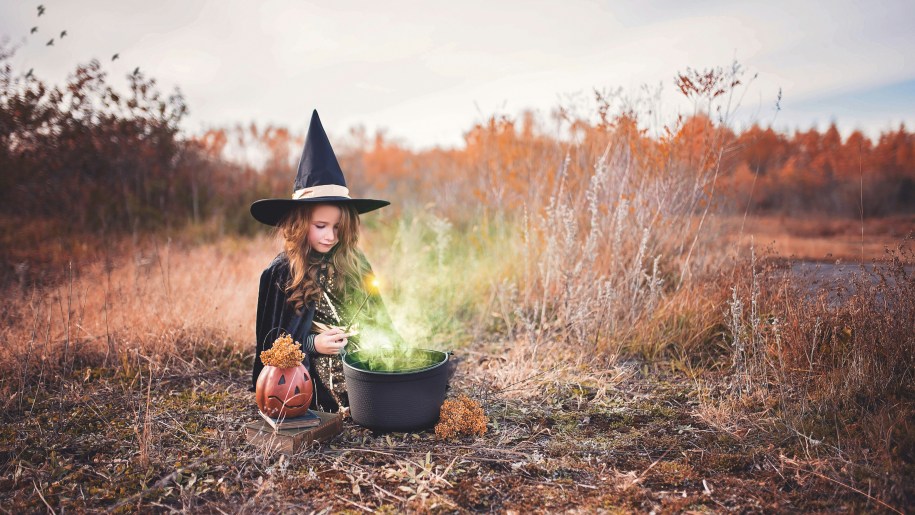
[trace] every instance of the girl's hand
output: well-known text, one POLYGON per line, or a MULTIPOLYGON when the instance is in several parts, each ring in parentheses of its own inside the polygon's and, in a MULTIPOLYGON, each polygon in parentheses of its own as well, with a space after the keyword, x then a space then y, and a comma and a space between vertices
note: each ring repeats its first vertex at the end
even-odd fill
POLYGON ((347 338, 354 335, 353 333, 347 333, 341 328, 334 327, 329 330, 316 335, 314 342, 316 350, 322 354, 339 354, 341 350, 345 347, 348 341, 347 338))

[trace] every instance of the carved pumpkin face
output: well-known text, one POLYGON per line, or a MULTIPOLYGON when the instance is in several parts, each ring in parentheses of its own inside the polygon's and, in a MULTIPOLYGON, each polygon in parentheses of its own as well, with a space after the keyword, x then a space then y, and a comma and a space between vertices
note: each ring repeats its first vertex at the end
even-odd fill
POLYGON ((265 366, 259 375, 256 385, 256 402, 262 412, 273 418, 290 418, 305 414, 308 409, 312 399, 313 387, 306 367, 301 364, 295 367, 285 368, 265 366))

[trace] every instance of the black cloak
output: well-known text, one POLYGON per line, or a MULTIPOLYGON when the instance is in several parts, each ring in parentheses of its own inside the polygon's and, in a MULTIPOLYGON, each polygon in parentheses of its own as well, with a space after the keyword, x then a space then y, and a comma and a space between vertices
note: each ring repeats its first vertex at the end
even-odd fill
MULTIPOLYGON (((294 307, 289 303, 285 289, 290 279, 289 263, 285 252, 281 252, 262 273, 260 281, 255 329, 256 335, 256 350, 253 362, 251 391, 254 391, 258 377, 263 367, 260 357, 261 352, 271 348, 275 340, 282 334, 289 334, 296 342, 304 342, 312 328, 315 311, 315 302, 310 302, 301 313, 296 313, 294 307)), ((359 324, 363 327, 371 326, 386 331, 397 343, 402 343, 402 339, 396 332, 380 297, 377 292, 369 292, 363 287, 353 291, 346 291, 343 296, 348 304, 361 303, 367 294, 369 298, 359 315, 359 324)), ((314 382, 315 390, 311 407, 316 410, 319 405, 330 412, 337 411, 339 407, 316 371, 313 355, 306 353, 304 362, 314 382)), ((357 255, 370 275, 372 269, 361 253, 357 255)))

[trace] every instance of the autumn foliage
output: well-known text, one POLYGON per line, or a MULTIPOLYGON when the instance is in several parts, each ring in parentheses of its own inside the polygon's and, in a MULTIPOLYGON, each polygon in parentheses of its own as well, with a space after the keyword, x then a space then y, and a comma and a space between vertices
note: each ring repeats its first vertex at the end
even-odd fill
POLYGON ((815 212, 843 217, 867 216, 872 217, 911 213, 915 210, 915 136, 902 125, 896 130, 882 133, 875 142, 857 130, 843 138, 834 123, 824 133, 816 130, 797 131, 790 135, 777 133, 770 128, 752 127, 737 136, 735 146, 736 157, 728 171, 729 199, 736 209, 742 209, 747 205, 755 212, 778 212, 797 215, 815 212))
POLYGON ((565 182, 581 186, 587 171, 608 148, 625 149, 648 174, 678 173, 689 176, 720 166, 716 197, 708 196, 722 209, 737 213, 801 215, 815 214, 844 218, 873 217, 915 213, 915 135, 904 126, 880 135, 875 141, 857 130, 844 138, 834 123, 824 132, 813 129, 786 134, 756 124, 738 133, 722 127, 703 115, 686 118, 661 137, 650 137, 633 116, 620 115, 605 125, 575 119, 568 130, 576 144, 544 134, 529 112, 519 120, 496 116, 473 126, 465 135, 465 146, 456 150, 432 149, 413 153, 394 142, 384 142, 380 135, 374 144, 348 157, 363 175, 365 184, 381 191, 405 190, 425 196, 416 202, 431 201, 444 208, 457 210, 470 199, 486 206, 511 209, 543 200, 558 187, 558 172, 564 155, 570 156, 565 182), (721 158, 714 151, 718 143, 724 147, 721 158))
MULTIPOLYGON (((873 140, 858 131, 843 138, 835 124, 822 133, 814 129, 786 134, 757 125, 736 133, 716 119, 712 105, 741 82, 718 71, 688 70, 674 82, 686 97, 707 108, 650 132, 636 107, 615 104, 608 96, 595 92, 595 105, 582 115, 559 108, 548 123, 527 112, 517 119, 495 115, 470 127, 460 148, 415 150, 380 133, 370 135, 358 128, 332 139, 354 195, 398 199, 393 209, 430 206, 458 222, 480 211, 522 216, 523 211, 543 209, 560 189, 582 203, 595 165, 605 156, 622 156, 641 178, 657 185, 678 178, 693 182, 701 194, 679 209, 700 212, 711 207, 742 213, 822 214, 842 217, 883 216, 915 211, 915 136, 902 126, 873 140)), ((10 51, 0 52, 0 209, 3 230, 0 257, 6 271, 57 266, 114 238, 163 231, 170 235, 190 226, 205 234, 250 234, 260 229, 246 208, 254 199, 288 195, 304 134, 282 127, 250 125, 211 129, 199 135, 182 134, 179 125, 188 111, 180 92, 163 96, 153 80, 138 72, 129 76, 127 93, 115 91, 97 60, 78 67, 64 86, 51 86, 10 66, 10 51)), ((602 206, 601 214, 612 213, 616 206, 602 206)))

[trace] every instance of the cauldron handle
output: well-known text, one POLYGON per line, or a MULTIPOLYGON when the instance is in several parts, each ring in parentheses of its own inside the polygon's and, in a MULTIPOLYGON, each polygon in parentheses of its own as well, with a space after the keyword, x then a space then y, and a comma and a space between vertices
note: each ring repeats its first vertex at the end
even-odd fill
POLYGON ((450 383, 457 370, 457 361, 453 360, 454 353, 453 349, 447 351, 443 351, 447 357, 447 379, 446 390, 450 388, 450 383))

